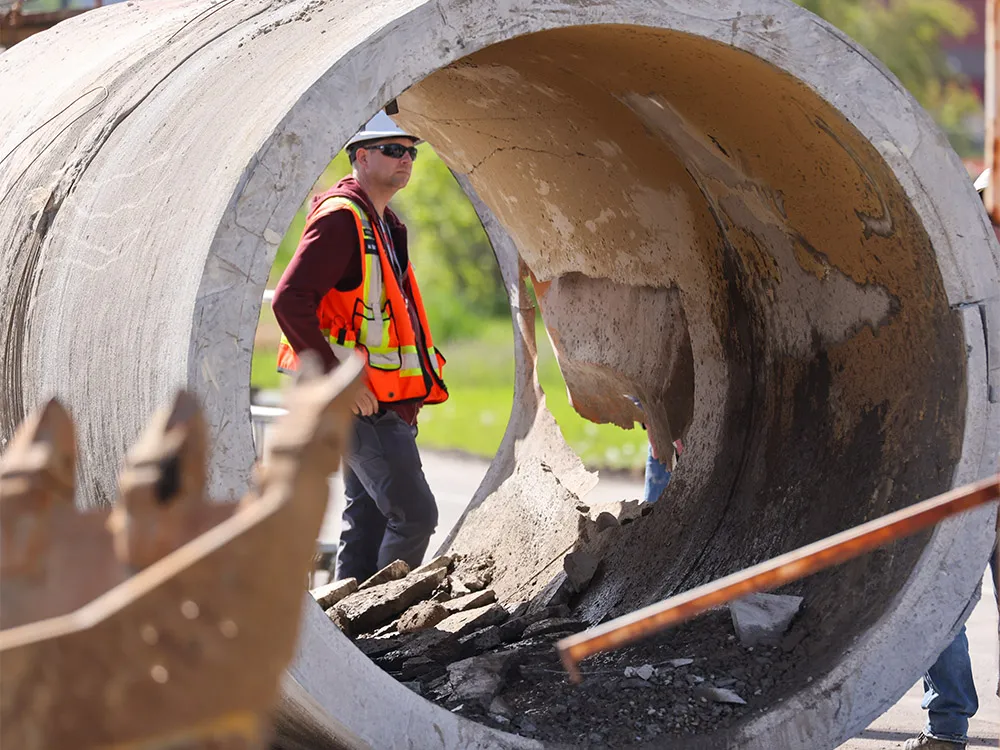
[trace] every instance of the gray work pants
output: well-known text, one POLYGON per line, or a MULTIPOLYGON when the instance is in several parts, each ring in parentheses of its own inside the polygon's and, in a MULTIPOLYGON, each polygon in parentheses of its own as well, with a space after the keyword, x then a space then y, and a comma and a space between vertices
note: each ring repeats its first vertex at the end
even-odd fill
POLYGON ((343 473, 346 499, 336 572, 337 580, 352 577, 361 582, 396 559, 401 559, 414 568, 420 565, 438 521, 436 502, 424 476, 415 440, 417 429, 402 420, 394 410, 386 410, 368 417, 354 417, 352 448, 344 463, 343 473))

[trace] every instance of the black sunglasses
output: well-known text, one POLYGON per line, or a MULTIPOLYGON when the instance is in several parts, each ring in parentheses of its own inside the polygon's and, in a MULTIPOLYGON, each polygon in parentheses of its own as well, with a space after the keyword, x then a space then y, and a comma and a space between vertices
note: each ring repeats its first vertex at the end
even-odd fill
POLYGON ((412 160, 416 160, 418 152, 416 146, 406 146, 396 143, 382 144, 367 146, 363 146, 366 148, 377 150, 387 157, 395 159, 401 159, 404 155, 408 153, 412 160))

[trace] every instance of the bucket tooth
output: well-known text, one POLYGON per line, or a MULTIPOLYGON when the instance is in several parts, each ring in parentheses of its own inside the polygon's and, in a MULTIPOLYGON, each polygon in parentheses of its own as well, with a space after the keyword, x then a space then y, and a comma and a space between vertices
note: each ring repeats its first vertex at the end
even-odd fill
POLYGON ((113 535, 116 555, 122 563, 134 569, 145 568, 184 544, 197 534, 199 508, 204 505, 207 458, 207 428, 199 405, 191 394, 182 391, 177 394, 171 407, 157 413, 129 453, 119 479, 119 496, 107 524, 113 535))
MULTIPOLYGON (((48 574, 50 551, 53 545, 53 518, 73 514, 74 478, 76 463, 76 446, 72 419, 64 407, 54 398, 36 412, 19 428, 0 462, 0 579, 4 593, 23 582, 43 580, 48 574)), ((4 622, 1 614, 7 607, 0 607, 0 623, 4 622)))

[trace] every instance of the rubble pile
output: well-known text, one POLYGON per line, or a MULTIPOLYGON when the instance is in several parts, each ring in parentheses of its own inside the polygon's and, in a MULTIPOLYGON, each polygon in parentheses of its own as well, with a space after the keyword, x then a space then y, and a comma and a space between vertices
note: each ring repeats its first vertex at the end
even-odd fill
POLYGON ((594 657, 583 664, 584 685, 571 685, 559 663, 554 642, 589 625, 571 614, 573 595, 582 592, 602 562, 601 548, 616 530, 641 517, 639 505, 624 503, 611 516, 605 510, 591 515, 590 533, 581 535, 582 543, 566 553, 561 571, 529 601, 500 603, 491 587, 494 563, 489 554, 439 557, 412 571, 398 560, 366 581, 344 580, 311 592, 333 622, 378 666, 425 698, 475 721, 537 739, 596 747, 628 745, 666 735, 701 734, 730 725, 765 703, 767 691, 789 670, 799 638, 785 635, 801 603, 801 598, 758 595, 728 609, 715 610, 664 635, 633 647, 594 657))

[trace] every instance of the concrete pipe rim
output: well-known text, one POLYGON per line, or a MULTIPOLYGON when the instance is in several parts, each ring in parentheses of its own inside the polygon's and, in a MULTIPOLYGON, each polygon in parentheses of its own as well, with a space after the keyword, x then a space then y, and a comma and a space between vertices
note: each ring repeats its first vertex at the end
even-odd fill
MULTIPOLYGON (((864 100, 852 101, 829 83, 833 77, 820 66, 808 67, 809 60, 769 57, 767 44, 757 44, 752 32, 742 36, 736 28, 744 4, 718 3, 713 6, 714 18, 699 18, 658 8, 579 9, 571 21, 541 13, 533 20, 532 31, 558 28, 564 24, 637 23, 689 31, 692 26, 700 33, 752 53, 791 74, 838 107, 852 125, 875 142, 908 194, 927 205, 945 203, 940 193, 948 188, 969 194, 971 188, 962 182, 955 155, 948 153, 951 168, 946 180, 921 180, 921 170, 928 166, 907 158, 906 147, 892 139, 885 122, 880 122, 867 110, 864 100)), ((838 669, 815 681, 811 689, 801 690, 781 707, 748 721, 739 735, 741 747, 769 746, 787 731, 790 744, 801 729, 788 730, 785 724, 801 724, 801 715, 814 707, 858 672, 868 647, 876 651, 880 633, 894 626, 885 621, 872 628, 865 645, 859 644, 838 669)), ((742 12, 746 25, 763 24, 785 16, 820 29, 827 45, 851 52, 856 66, 849 74, 885 83, 890 80, 881 66, 855 47, 836 31, 785 3, 760 3, 757 14, 742 12)), ((839 741, 857 732, 904 692, 908 685, 899 683, 865 711, 859 711, 849 725, 832 726, 827 717, 815 715, 807 732, 812 740, 824 735, 828 741, 839 741)), ((464 37, 464 47, 437 61, 451 63, 484 47, 524 33, 527 29, 516 29, 518 18, 513 12, 509 18, 513 29, 502 28, 508 19, 498 14, 496 29, 474 41, 464 37)), ((977 280, 962 277, 961 265, 943 269, 949 300, 954 304, 987 296, 970 288, 977 280)), ((923 554, 925 568, 932 566, 936 548, 945 549, 957 543, 960 527, 979 523, 971 518, 960 519, 939 529, 923 554)), ((895 97, 913 118, 916 129, 934 130, 932 123, 893 80, 884 92, 895 97)), ((383 100, 397 98, 423 79, 423 70, 410 76, 394 76, 385 81, 381 91, 383 100)), ((970 395, 966 421, 966 442, 981 441, 986 429, 970 395)), ((926 599, 929 593, 915 580, 899 596, 900 604, 883 618, 890 622, 907 599, 926 599)), ((947 226, 927 226, 928 234, 951 245, 947 226)), ((955 484, 974 477, 976 469, 967 463, 956 470, 955 484)), ((981 346, 983 340, 975 330, 967 332, 967 345, 981 346)), ((443 18, 462 13, 458 6, 439 6, 443 18)), ((370 103, 346 122, 365 119, 373 110, 370 103)), ((426 72, 431 75, 441 67, 437 62, 427 64, 426 72)), ((350 125, 333 140, 338 141, 349 135, 350 125)), ((967 218, 982 227, 982 217, 973 215, 967 218)), ((921 657, 925 663, 933 658, 929 651, 921 657)), ((395 36, 410 32, 393 30, 395 36)), ((933 217, 947 223, 936 212, 933 217)), ((821 60, 825 49, 815 56, 821 60)))

